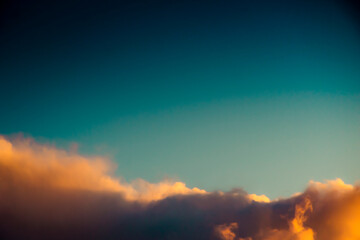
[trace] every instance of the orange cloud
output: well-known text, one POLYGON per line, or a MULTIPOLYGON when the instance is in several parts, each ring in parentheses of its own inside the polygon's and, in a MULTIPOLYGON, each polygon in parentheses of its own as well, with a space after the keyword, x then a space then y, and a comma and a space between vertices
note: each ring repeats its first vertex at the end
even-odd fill
POLYGON ((263 195, 249 194, 248 196, 249 200, 255 201, 258 202, 262 202, 266 203, 270 202, 270 200, 267 196, 262 194, 263 195))
MULTIPOLYGON (((247 235, 245 230, 241 228, 241 221, 239 217, 239 222, 232 222, 216 226, 215 231, 221 240, 227 240, 356 240, 360 239, 360 188, 352 185, 346 184, 340 179, 326 181, 325 183, 310 181, 308 187, 304 193, 298 193, 294 195, 289 199, 270 201, 265 197, 263 202, 261 197, 249 194, 248 198, 258 202, 262 202, 275 206, 293 202, 294 213, 293 217, 279 214, 280 218, 286 219, 287 227, 272 227, 275 220, 258 229, 255 233, 245 237, 241 235, 247 235)), ((263 217, 267 218, 264 213, 263 217)))
POLYGON ((215 230, 218 234, 221 239, 222 240, 235 240, 236 236, 236 235, 234 232, 234 230, 238 228, 238 224, 235 222, 233 223, 220 225, 215 228, 215 230))
POLYGON ((314 230, 317 232, 317 239, 340 240, 353 240, 360 239, 360 190, 359 186, 353 186, 345 183, 340 179, 336 179, 325 183, 311 182, 306 192, 313 199, 313 208, 317 210, 311 217, 308 225, 313 225, 314 230))
POLYGON ((162 239, 253 240, 360 240, 360 187, 346 184, 340 179, 331 180, 324 183, 311 181, 305 191, 284 199, 271 200, 264 195, 249 194, 239 188, 228 192, 207 192, 198 188, 188 188, 185 183, 167 180, 153 184, 140 178, 129 183, 110 175, 115 166, 106 158, 83 156, 74 152, 70 152, 51 146, 37 143, 30 139, 19 139, 11 141, 0 136, 0 239, 162 239))
POLYGON ((64 189, 100 191, 121 193, 127 200, 134 201, 142 201, 146 202, 163 199, 169 196, 180 194, 197 194, 206 193, 206 191, 196 188, 189 189, 184 183, 180 182, 165 181, 157 183, 150 183, 141 179, 136 180, 130 184, 110 176, 109 173, 115 166, 108 160, 101 157, 85 157, 75 153, 70 153, 51 146, 37 144, 32 139, 19 139, 12 142, 0 136, 0 164, 3 169, 6 168, 7 174, 12 174, 15 180, 28 184, 32 184, 36 186, 43 186, 64 189))

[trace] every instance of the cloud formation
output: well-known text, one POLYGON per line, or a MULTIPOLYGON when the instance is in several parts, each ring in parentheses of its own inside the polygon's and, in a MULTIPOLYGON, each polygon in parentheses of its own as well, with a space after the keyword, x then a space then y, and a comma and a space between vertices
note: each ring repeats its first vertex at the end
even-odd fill
POLYGON ((270 201, 266 196, 249 194, 239 188, 229 192, 207 192, 198 188, 188 188, 184 183, 167 180, 157 183, 150 183, 141 179, 128 183, 111 175, 111 171, 114 167, 110 161, 101 157, 87 157, 50 146, 39 144, 30 139, 21 139, 9 140, 0 136, 0 239, 172 239, 247 240, 360 240, 360 187, 346 184, 340 179, 321 183, 311 181, 305 191, 289 198, 270 201))
POLYGON ((112 192, 121 194, 125 200, 134 201, 150 201, 162 199, 172 195, 180 194, 205 193, 205 191, 197 188, 188 189, 183 182, 174 182, 166 181, 154 184, 138 179, 129 184, 113 177, 109 175, 110 170, 115 167, 107 159, 99 157, 85 157, 78 154, 64 151, 51 146, 43 145, 38 144, 31 139, 18 139, 13 142, 8 141, 4 138, 0 138, 0 163, 7 175, 11 175, 12 179, 16 181, 20 184, 25 182, 34 186, 38 186, 64 190, 84 190, 98 192, 112 192))

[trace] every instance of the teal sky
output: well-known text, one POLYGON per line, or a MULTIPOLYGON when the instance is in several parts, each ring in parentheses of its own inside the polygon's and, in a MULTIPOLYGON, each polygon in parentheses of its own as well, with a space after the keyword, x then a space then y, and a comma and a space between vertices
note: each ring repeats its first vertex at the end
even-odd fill
POLYGON ((181 3, 162 1, 138 1, 121 3, 92 1, 88 3, 78 0, 27 6, 8 4, 6 14, 2 21, 0 88, 0 133, 7 135, 22 133, 43 142, 50 142, 67 149, 73 142, 79 144, 79 151, 84 154, 97 154, 109 156, 118 164, 117 174, 128 180, 143 178, 150 181, 158 181, 165 177, 180 179, 189 185, 212 190, 229 190, 234 187, 241 187, 252 193, 265 194, 271 197, 286 196, 301 190, 308 181, 341 178, 350 183, 359 180, 360 158, 360 25, 346 4, 339 1, 203 1, 185 1, 181 3))
POLYGON ((86 152, 94 150, 99 153, 110 154, 118 161, 119 167, 118 172, 127 179, 139 176, 152 180, 160 180, 163 176, 177 177, 193 186, 198 186, 211 190, 219 189, 228 190, 236 186, 241 186, 252 192, 265 193, 271 197, 286 196, 300 190, 311 179, 320 181, 339 177, 348 182, 353 182, 359 179, 360 155, 360 115, 359 96, 348 96, 312 93, 257 96, 201 103, 195 105, 178 107, 154 113, 146 113, 118 119, 93 129, 79 138, 79 142, 87 143, 92 149, 82 149, 86 152))

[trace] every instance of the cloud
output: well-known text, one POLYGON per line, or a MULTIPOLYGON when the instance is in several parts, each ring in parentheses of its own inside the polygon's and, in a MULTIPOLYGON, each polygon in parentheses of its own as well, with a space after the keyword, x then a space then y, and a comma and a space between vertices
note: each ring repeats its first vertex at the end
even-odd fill
POLYGON ((79 155, 73 151, 69 152, 47 145, 37 143, 30 139, 21 139, 9 140, 0 136, 0 239, 166 239, 255 240, 360 240, 360 190, 358 186, 349 185, 338 179, 322 183, 311 181, 304 192, 295 194, 289 198, 270 201, 265 195, 249 194, 239 188, 228 192, 207 192, 198 188, 189 188, 184 183, 168 180, 157 183, 150 183, 141 179, 129 183, 111 175, 114 166, 109 160, 101 157, 79 155))
POLYGON ((14 181, 18 182, 19 184, 24 183, 39 187, 39 186, 57 189, 68 190, 85 190, 99 192, 112 192, 121 194, 126 200, 133 201, 152 201, 162 199, 172 195, 181 194, 205 193, 205 191, 197 188, 187 188, 185 184, 181 182, 164 181, 159 183, 151 183, 138 179, 131 183, 124 182, 109 175, 110 170, 114 168, 113 164, 105 158, 97 157, 85 157, 75 153, 57 149, 51 146, 37 144, 37 143, 30 139, 19 139, 11 142, 2 137, 0 140, 0 163, 7 175, 11 174, 14 181))

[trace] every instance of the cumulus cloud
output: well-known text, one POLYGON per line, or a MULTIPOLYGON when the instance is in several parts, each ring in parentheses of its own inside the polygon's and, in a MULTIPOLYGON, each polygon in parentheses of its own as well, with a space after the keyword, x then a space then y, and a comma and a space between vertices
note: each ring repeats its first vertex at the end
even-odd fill
POLYGON ((184 183, 168 180, 157 183, 150 183, 141 179, 129 183, 110 175, 114 165, 106 158, 82 156, 76 153, 58 149, 52 146, 39 144, 30 139, 9 140, 0 136, 0 239, 155 239, 259 240, 360 240, 360 187, 346 184, 340 179, 321 183, 311 181, 305 191, 286 199, 271 200, 264 195, 249 194, 239 188, 229 192, 207 192, 198 188, 189 188, 184 183))
POLYGON ((4 176, 12 174, 12 179, 20 184, 25 183, 39 187, 39 186, 65 190, 80 190, 112 192, 121 194, 126 200, 133 201, 152 201, 162 199, 172 195, 180 194, 205 193, 205 191, 197 188, 187 188, 185 184, 181 182, 164 181, 159 183, 150 183, 138 178, 130 184, 110 176, 109 174, 114 167, 107 159, 99 157, 85 157, 75 153, 57 149, 51 146, 37 144, 37 143, 30 139, 18 139, 13 142, 11 142, 2 137, 0 140, 0 163, 4 171, 4 176))

